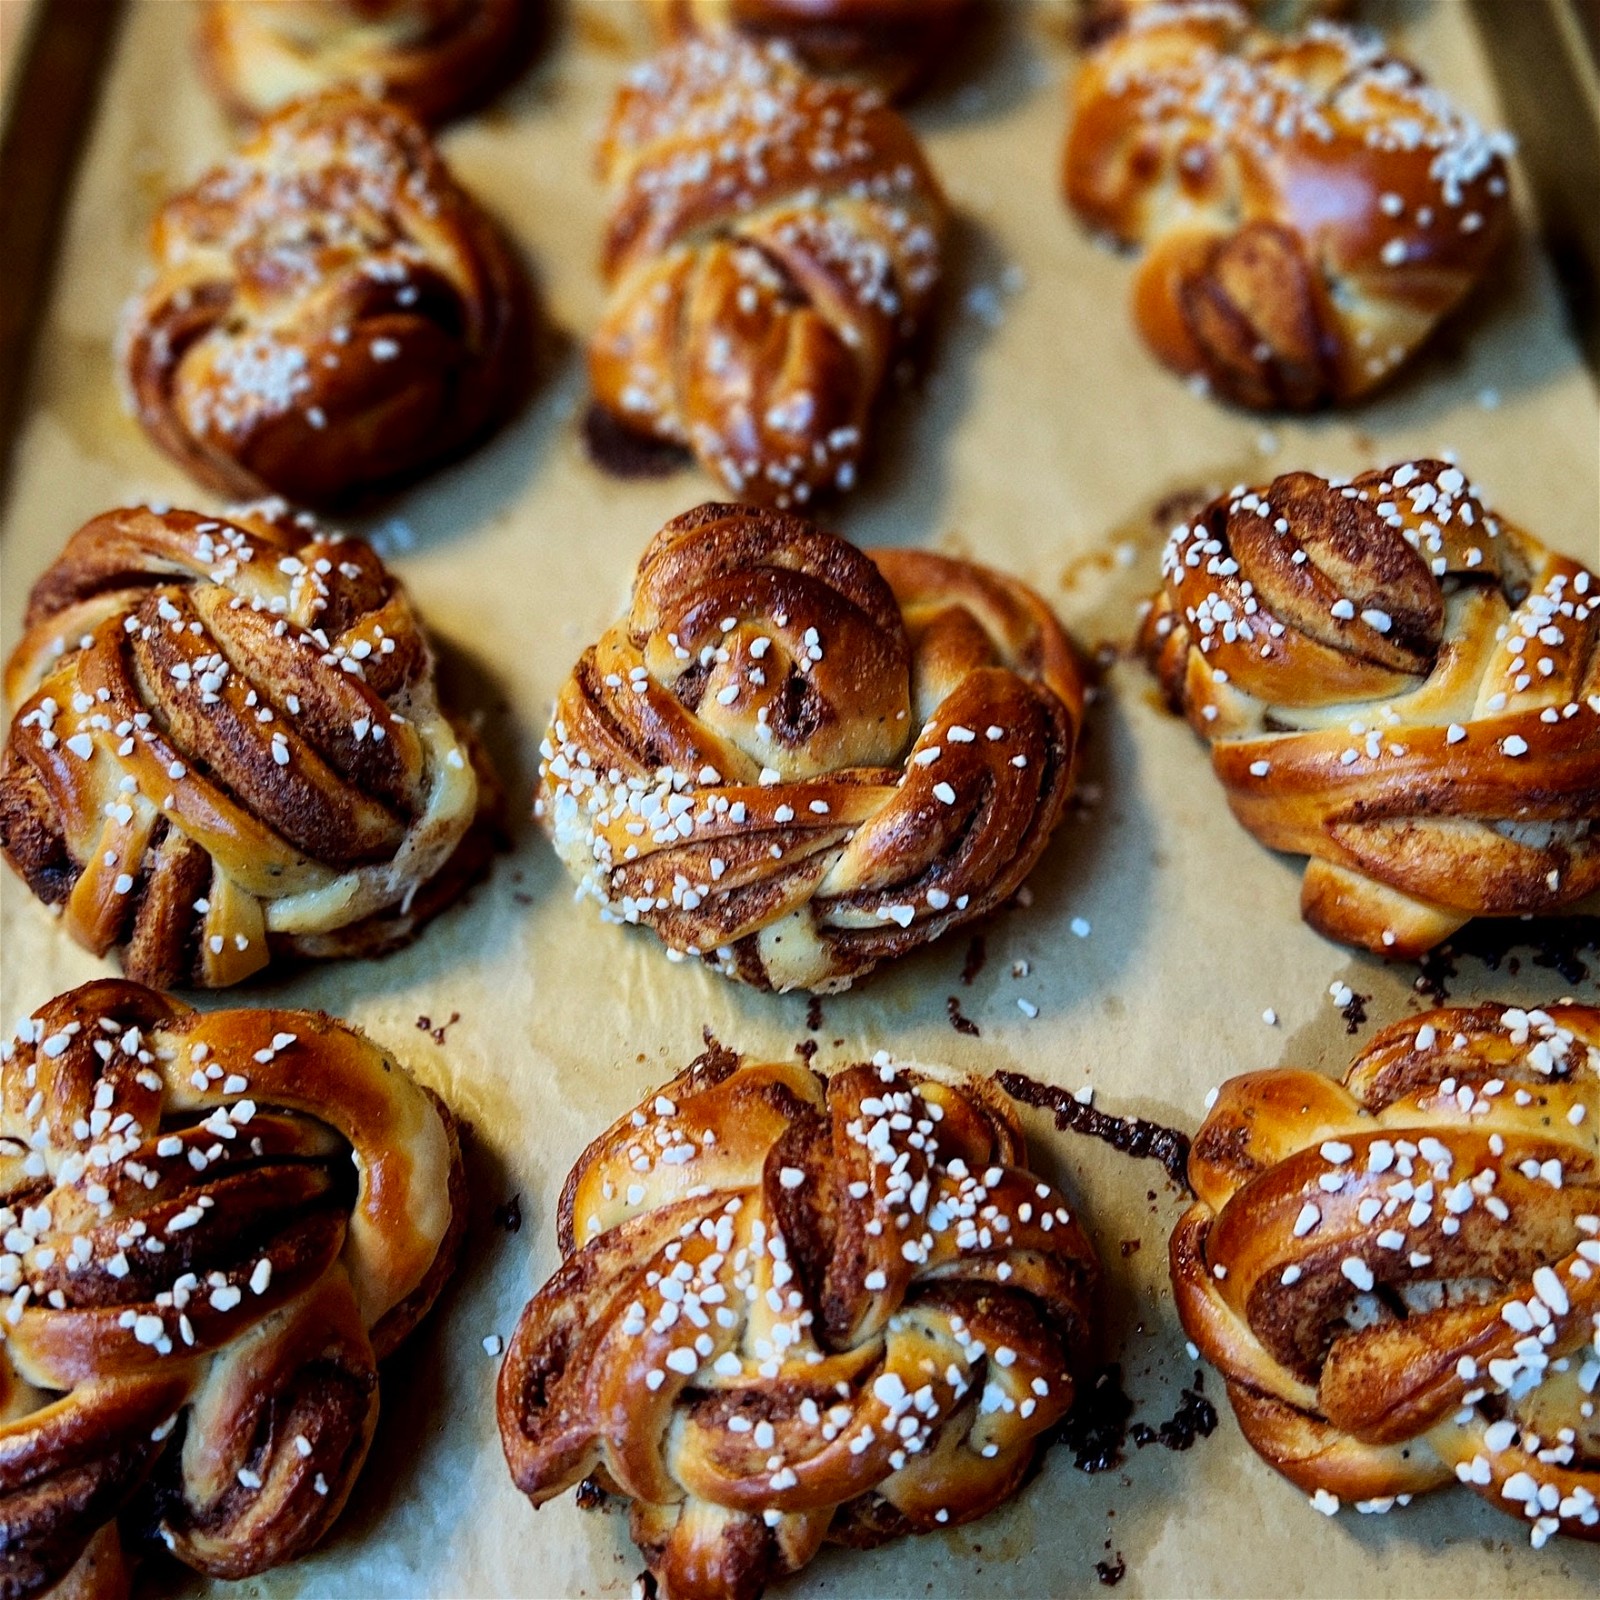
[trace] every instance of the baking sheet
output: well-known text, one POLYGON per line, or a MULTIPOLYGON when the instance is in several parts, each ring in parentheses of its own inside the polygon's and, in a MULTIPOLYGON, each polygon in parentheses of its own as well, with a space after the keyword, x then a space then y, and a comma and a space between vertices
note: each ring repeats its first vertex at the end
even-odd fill
MULTIPOLYGON (((987 964, 966 986, 962 935, 823 1003, 813 1031, 806 996, 765 997, 665 957, 650 935, 605 926, 571 891, 525 810, 548 706, 569 665, 620 609, 638 552, 663 520, 716 492, 696 473, 626 484, 601 476, 581 448, 581 340, 598 316, 602 197, 589 172, 589 144, 643 22, 631 0, 576 0, 537 67, 487 114, 443 136, 454 169, 507 223, 535 269, 555 332, 546 377, 531 408, 480 452, 367 518, 446 647, 458 696, 479 709, 519 807, 518 840, 486 884, 395 957, 318 969, 201 1002, 320 1006, 359 1022, 472 1122, 473 1223, 459 1280, 386 1377, 379 1440, 347 1514, 321 1552, 238 1590, 267 1596, 625 1595, 641 1567, 620 1513, 578 1511, 570 1496, 535 1513, 511 1487, 498 1444, 486 1334, 509 1336, 523 1302, 554 1266, 553 1207, 568 1165, 597 1130, 698 1052, 702 1028, 760 1057, 815 1038, 821 1066, 877 1051, 1095 1088, 1100 1106, 1194 1128, 1207 1088, 1229 1074, 1289 1061, 1341 1071, 1362 1038, 1418 1006, 1413 970, 1354 955, 1315 936, 1297 917, 1299 864, 1265 852, 1230 820, 1201 748, 1132 663, 1114 667, 1091 714, 1082 803, 1033 875, 1031 899, 986 929, 987 964), (1336 980, 1367 996, 1368 1024, 1352 1039, 1328 994, 1336 980), (950 1028, 948 995, 982 1030, 975 1039, 950 1028), (492 1213, 519 1195, 522 1228, 511 1234, 492 1213)), ((1555 282, 1525 226, 1497 281, 1392 392, 1347 416, 1281 423, 1221 410, 1152 365, 1125 314, 1131 268, 1084 236, 1056 199, 1070 8, 1015 0, 984 27, 966 76, 912 113, 959 213, 947 318, 928 380, 890 412, 875 470, 830 519, 860 543, 918 544, 993 561, 1037 585, 1086 647, 1129 635, 1134 601, 1156 583, 1158 542, 1145 513, 1170 490, 1309 467, 1343 472, 1452 447, 1495 505, 1578 558, 1600 555, 1600 397, 1563 322, 1555 282)), ((1126 1561, 1119 1595, 1593 1595, 1600 1587, 1600 1548, 1559 1540, 1534 1553, 1523 1528, 1465 1491, 1445 1491, 1392 1516, 1323 1518, 1245 1448, 1224 1406, 1221 1426, 1187 1454, 1130 1449, 1122 1469, 1088 1477, 1059 1449, 1015 1503, 976 1525, 867 1553, 827 1551, 783 1592, 825 1595, 1056 1595, 1096 1592, 1095 1561, 1126 1561)), ((155 202, 224 152, 228 133, 192 70, 189 0, 141 0, 126 20, 72 208, 0 538, 0 634, 12 646, 28 587, 78 523, 105 507, 150 495, 207 506, 121 412, 110 347, 155 202)), ((1131 1162, 1030 1119, 1041 1164, 1077 1192, 1108 1267, 1107 1336, 1144 1422, 1170 1417, 1193 1374, 1165 1287, 1165 1237, 1180 1205, 1155 1164, 1131 1162)), ((102 972, 5 873, 0 888, 0 1021, 102 972)), ((1482 44, 1460 0, 1369 7, 1448 88, 1489 120, 1498 112, 1482 44)), ((1550 1001, 1573 987, 1524 958, 1516 975, 1465 961, 1451 997, 1550 1001)))
POLYGON ((22 48, 39 0, 8 0, 0 6, 0 118, 8 111, 24 52, 22 48))

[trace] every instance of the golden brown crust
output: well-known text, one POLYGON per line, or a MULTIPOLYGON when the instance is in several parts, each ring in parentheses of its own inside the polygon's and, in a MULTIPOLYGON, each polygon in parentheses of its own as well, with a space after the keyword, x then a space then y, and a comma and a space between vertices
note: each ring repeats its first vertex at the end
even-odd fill
MULTIPOLYGON (((1233 0, 1259 25, 1281 32, 1302 29, 1314 20, 1345 18, 1354 8, 1353 0, 1233 0)), ((1098 43, 1142 13, 1187 4, 1206 5, 1210 0, 1081 0, 1080 38, 1086 47, 1098 43)))
POLYGON ((1374 1509, 1459 1478, 1499 1508, 1527 1517, 1536 1547, 1555 1532, 1600 1539, 1600 1429, 1588 1398, 1600 1376, 1600 1176, 1595 1155, 1600 1112, 1600 1009, 1569 1004, 1531 1011, 1493 1005, 1431 1011, 1384 1030, 1354 1062, 1342 1085, 1308 1072, 1278 1068, 1225 1083, 1193 1145, 1188 1173, 1197 1198, 1171 1238, 1171 1267, 1179 1314, 1190 1337, 1223 1373, 1243 1432, 1263 1458, 1331 1511, 1326 1495, 1374 1509))
POLYGON ((907 550, 864 553, 810 522, 781 512, 710 504, 673 520, 642 556, 629 613, 583 656, 559 697, 543 754, 537 809, 569 869, 610 919, 647 924, 675 951, 703 956, 726 974, 766 988, 839 989, 877 965, 1005 903, 1045 848, 1071 790, 1085 690, 1066 637, 1040 598, 1018 582, 971 563, 907 550))
POLYGON ((560 1220, 564 1264, 525 1309, 501 1372, 497 1404, 503 1445, 516 1484, 538 1505, 595 1472, 632 1501, 634 1535, 669 1600, 755 1597, 768 1581, 800 1569, 826 1538, 857 1544, 976 1519, 1010 1496, 1031 1467, 1044 1435, 1066 1412, 1098 1324, 1098 1266, 1092 1245, 1055 1190, 1030 1173, 1018 1116, 1006 1096, 977 1079, 957 1086, 887 1064, 850 1067, 824 1080, 797 1062, 755 1066, 716 1048, 592 1143, 568 1178, 560 1220))
POLYGON ((342 86, 397 103, 424 122, 437 123, 475 108, 508 82, 525 62, 536 35, 535 21, 543 0, 205 0, 197 40, 202 66, 215 92, 234 116, 246 120, 273 112, 292 100, 342 86))
POLYGON ((613 197, 603 262, 610 301, 588 351, 591 380, 598 403, 634 432, 687 446, 736 496, 786 507, 854 483, 871 419, 895 364, 923 327, 938 283, 947 207, 910 127, 872 94, 845 84, 813 81, 778 47, 758 48, 731 37, 679 47, 636 71, 619 94, 601 149, 601 171, 613 197))
POLYGON ((264 121, 233 159, 166 203, 152 228, 155 277, 128 306, 121 361, 133 411, 157 445, 213 492, 242 499, 273 492, 304 504, 329 505, 409 479, 463 450, 504 417, 519 397, 530 367, 531 295, 522 269, 497 227, 452 178, 421 127, 402 110, 344 90, 292 104, 264 121))
POLYGON ((1166 580, 1143 624, 1140 644, 1171 702, 1212 746, 1212 761, 1236 817, 1268 847, 1309 856, 1302 897, 1305 918, 1328 936, 1397 957, 1416 957, 1470 920, 1581 909, 1600 883, 1600 578, 1489 511, 1456 466, 1421 460, 1367 473, 1343 485, 1298 472, 1221 498, 1174 532, 1163 563, 1166 580))
POLYGON ((49 1001, 0 1057, 0 1298, 0 1581, 8 1595, 125 1593, 117 1518, 153 1528, 180 1560, 211 1576, 246 1577, 306 1552, 336 1519, 365 1457, 378 1407, 377 1361, 428 1310, 450 1269, 464 1219, 463 1173, 452 1120, 441 1104, 364 1036, 320 1014, 272 1010, 201 1013, 133 983, 101 980, 49 1001))
POLYGON ((1143 5, 1089 57, 1076 83, 1063 171, 1067 200, 1090 225, 1143 252, 1132 296, 1137 326, 1160 359, 1241 406, 1303 408, 1355 400, 1398 369, 1485 273, 1509 221, 1507 137, 1487 133, 1374 38, 1321 22, 1285 42, 1251 26, 1245 12, 1225 0, 1143 5))
POLYGON ((403 591, 368 545, 321 532, 307 515, 288 517, 279 503, 217 516, 133 508, 106 513, 81 528, 32 592, 24 636, 7 666, 5 690, 15 712, 0 772, 0 848, 41 900, 62 906, 67 932, 98 955, 119 944, 128 975, 156 984, 221 987, 278 959, 378 953, 403 941, 485 869, 499 831, 500 790, 475 740, 437 707, 432 651, 403 591))
POLYGON ((894 98, 909 95, 937 70, 977 8, 975 0, 649 0, 659 36, 670 43, 709 38, 731 29, 757 42, 779 40, 790 46, 808 69, 820 75, 871 85, 894 98))

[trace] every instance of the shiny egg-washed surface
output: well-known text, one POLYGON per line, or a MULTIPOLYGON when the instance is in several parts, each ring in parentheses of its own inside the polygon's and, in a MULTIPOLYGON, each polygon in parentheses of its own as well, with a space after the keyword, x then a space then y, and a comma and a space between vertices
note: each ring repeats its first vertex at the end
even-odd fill
POLYGON ((1037 595, 992 569, 914 551, 862 552, 808 520, 753 508, 707 504, 668 523, 642 556, 629 612, 579 662, 559 697, 544 745, 536 809, 568 869, 609 920, 651 926, 677 955, 700 955, 723 973, 760 987, 828 992, 1003 905, 1021 885, 1054 831, 1070 794, 1084 707, 1084 683, 1068 641, 1037 595))
POLYGON ((119 1596, 116 1519, 123 1518, 192 1569, 226 1579, 252 1576, 303 1553, 323 1538, 343 1508, 369 1451, 379 1407, 379 1366, 430 1308, 454 1265, 467 1212, 456 1122, 441 1102, 363 1035, 321 1014, 267 1008, 203 1014, 142 986, 108 979, 83 986, 45 1004, 0 1051, 0 1213, 6 1248, 0 1267, 10 1299, 0 1357, 0 1578, 7 1594, 119 1596))
POLYGON ((8 861, 79 943, 100 955, 119 945, 130 977, 167 987, 228 987, 279 959, 374 954, 400 943, 486 869, 496 827, 499 788, 469 732, 438 706, 433 651, 403 590, 367 544, 323 533, 311 518, 274 503, 215 516, 140 507, 105 513, 80 529, 31 594, 28 630, 6 667, 6 691, 13 717, 0 770, 0 841, 8 861))
POLYGON ((1331 938, 1414 960, 1475 918, 1600 912, 1600 577, 1485 507, 1460 466, 1423 460, 1365 472, 1346 485, 1299 473, 1227 495, 1173 530, 1162 564, 1165 581, 1141 627, 1140 644, 1170 702, 1207 742, 1233 814, 1268 846, 1310 857, 1301 893, 1305 920, 1331 938))
POLYGON ((1225 1083, 1194 1141, 1188 1172, 1197 1198, 1172 1237, 1170 1263, 1184 1329, 1223 1375, 1243 1433, 1263 1457, 1323 1506, 1346 1501, 1382 1512, 1457 1480, 1529 1523, 1535 1549, 1557 1533, 1600 1540, 1600 1429, 1593 1397, 1600 1380, 1600 1194, 1596 1158, 1600 1105, 1600 1009, 1571 1004, 1531 1010, 1490 1005, 1436 1009, 1382 1031, 1350 1066, 1342 1083, 1287 1066, 1225 1083))
POLYGON ((559 1225, 564 1264, 522 1313, 502 1371, 496 1404, 508 1463, 519 1487, 538 1505, 590 1475, 632 1501, 631 1529, 663 1591, 681 1600, 746 1596, 808 1564, 825 1540, 860 1547, 981 1518, 1020 1487, 1053 1426, 1067 1414, 1096 1342, 1099 1266, 1088 1238, 1059 1193, 1033 1175, 1016 1107, 987 1080, 948 1083, 887 1061, 850 1067, 825 1081, 801 1062, 751 1064, 716 1046, 591 1143, 565 1182, 559 1225))

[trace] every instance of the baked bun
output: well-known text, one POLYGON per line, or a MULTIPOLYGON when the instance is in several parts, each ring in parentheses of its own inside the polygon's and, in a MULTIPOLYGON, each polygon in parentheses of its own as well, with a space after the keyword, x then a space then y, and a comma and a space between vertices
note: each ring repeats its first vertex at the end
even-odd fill
POLYGON ((825 1080, 797 1061, 757 1066, 717 1046, 589 1146, 566 1181, 558 1217, 563 1264, 525 1309, 499 1375, 498 1416, 511 1476, 537 1506, 589 1476, 632 1501, 632 1532, 666 1600, 754 1600, 766 1582, 801 1569, 826 1539, 856 1547, 976 1519, 1010 1497, 1027 1477, 1048 1431, 1066 1414, 1098 1321, 1097 1262, 1091 1243, 1056 1191, 1030 1171, 1021 1126, 1010 1100, 984 1079, 954 1085, 891 1065, 848 1067, 825 1080))
POLYGON ((229 111, 242 119, 263 116, 298 98, 340 86, 396 102, 425 122, 436 123, 476 107, 507 82, 525 62, 534 41, 542 0, 206 0, 200 19, 199 46, 205 74, 229 111))
POLYGON ((249 1577, 307 1552, 337 1519, 365 1459, 378 1414, 378 1366, 430 1308, 451 1270, 465 1215, 462 1163, 451 1113, 365 1036, 321 1014, 270 1009, 202 1013, 133 983, 99 980, 50 1000, 0 1056, 0 1301, 5 1307, 0 1353, 0 1578, 7 1596, 111 1594, 125 1577, 117 1528, 160 1539, 178 1561, 215 1578, 249 1577))
POLYGON ((1212 762, 1236 817, 1267 847, 1309 857, 1301 897, 1305 919, 1327 936, 1384 954, 1414 958, 1474 919, 1586 910, 1600 886, 1600 578, 1487 509, 1458 467, 1426 459, 1366 473, 1346 485, 1295 472, 1257 489, 1237 488, 1173 531, 1163 562, 1165 584, 1143 622, 1140 643, 1169 700, 1212 746, 1212 762))
POLYGON ((1177 1308, 1189 1337, 1222 1373, 1242 1432, 1262 1457, 1331 1513, 1342 1501, 1375 1511, 1458 1479, 1492 1504, 1529 1519, 1536 1548, 1556 1531, 1600 1539, 1600 1428, 1590 1396, 1600 1375, 1600 1178, 1596 1169, 1596 1129, 1600 1124, 1600 1010, 1571 1004, 1531 1011, 1490 1005, 1417 1014, 1377 1035, 1340 1084, 1310 1072, 1278 1068, 1225 1083, 1192 1146, 1189 1171, 1196 1199, 1170 1241, 1177 1308))
POLYGON ((306 515, 273 517, 270 506, 221 516, 132 508, 105 513, 82 527, 32 591, 24 635, 6 669, 6 693, 15 712, 0 769, 0 847, 40 900, 61 907, 67 931, 96 955, 121 944, 128 975, 159 986, 228 986, 277 959, 376 954, 403 941, 486 869, 498 830, 499 790, 474 738, 437 706, 433 653, 403 591, 367 544, 316 531, 306 515))
POLYGON ((613 201, 602 266, 610 298, 588 355, 596 402, 630 431, 686 447, 739 498, 788 507, 854 484, 875 409, 896 366, 926 321, 939 278, 948 208, 910 127, 868 90, 810 78, 780 46, 761 48, 732 37, 679 47, 634 72, 619 95, 602 144, 599 164, 613 201))
POLYGON ((569 869, 610 920, 646 924, 676 952, 702 956, 727 975, 761 987, 828 991, 1003 904, 1019 887, 1053 833, 1071 789, 1085 690, 1063 631, 1033 591, 990 569, 920 551, 865 552, 798 517, 747 507, 705 505, 668 523, 642 556, 628 613, 584 654, 559 696, 544 747, 537 809, 569 869))
POLYGON ((235 157, 165 204, 152 227, 155 277, 127 308, 121 354, 132 409, 153 440, 200 484, 221 495, 245 498, 272 492, 309 505, 331 505, 415 476, 465 448, 508 412, 525 386, 531 358, 530 293, 521 268, 494 223, 454 181, 418 123, 397 107, 338 91, 292 105, 265 120, 235 157))
POLYGON ((1507 136, 1486 133, 1375 37, 1321 22, 1287 41, 1253 28, 1243 10, 1221 0, 1139 7, 1085 62, 1076 84, 1063 173, 1067 200, 1088 224, 1142 252, 1133 293, 1134 319, 1159 359, 1240 406, 1303 409, 1358 399, 1399 368, 1486 272, 1509 220, 1507 136))
POLYGON ((809 70, 826 77, 839 77, 875 87, 894 97, 908 94, 936 72, 976 8, 976 0, 649 0, 659 36, 670 42, 709 37, 732 29, 757 42, 780 40, 789 45, 809 70))

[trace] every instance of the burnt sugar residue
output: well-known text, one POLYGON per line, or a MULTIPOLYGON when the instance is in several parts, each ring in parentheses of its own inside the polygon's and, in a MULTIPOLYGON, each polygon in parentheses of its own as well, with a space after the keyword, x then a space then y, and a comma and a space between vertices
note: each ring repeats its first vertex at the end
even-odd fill
POLYGON ((1127 1573, 1126 1562, 1121 1552, 1117 1552, 1115 1559, 1110 1562, 1103 1560, 1095 1562, 1094 1570, 1100 1583, 1107 1586, 1114 1586, 1120 1583, 1127 1573))
POLYGON ((604 1507, 608 1497, 606 1492, 595 1477, 591 1475, 583 1478, 577 1486, 575 1493, 576 1504, 580 1510, 591 1511, 604 1507))
POLYGON ((522 1214, 519 1193, 512 1196, 502 1204, 495 1207, 493 1213, 494 1224, 505 1232, 512 1234, 518 1233, 522 1225, 522 1214))
POLYGON ((1039 1109, 1053 1113, 1058 1128, 1097 1138, 1129 1157, 1158 1160, 1176 1186, 1188 1191, 1187 1168, 1190 1140, 1187 1134, 1143 1118, 1110 1116, 1089 1104, 1081 1103, 1065 1090, 1038 1082, 1020 1073, 1001 1069, 995 1079, 1012 1098, 1039 1109))
POLYGON ((624 480, 657 479, 673 475, 687 466, 692 457, 685 447, 659 440, 627 428, 597 402, 591 402, 582 419, 582 433, 586 452, 593 464, 611 476, 624 480))
POLYGON ((418 1030, 427 1033, 440 1047, 445 1044, 448 1029, 460 1020, 460 1013, 453 1010, 448 1019, 436 1025, 430 1016, 425 1014, 418 1016, 415 1024, 418 1030))
POLYGON ((986 939, 982 933, 972 935, 965 957, 961 974, 961 982, 966 986, 971 986, 982 971, 987 961, 987 952, 986 939))
POLYGON ((958 996, 951 995, 946 998, 947 1015, 952 1026, 958 1033, 975 1038, 980 1036, 979 1026, 963 1014, 958 996))
POLYGON ((1061 1437, 1079 1470, 1092 1474, 1108 1471, 1121 1465, 1129 1440, 1139 1449, 1155 1444, 1174 1451, 1186 1452, 1200 1439, 1209 1438, 1218 1426, 1217 1408, 1203 1393, 1203 1374, 1196 1370, 1193 1385, 1182 1390, 1178 1407, 1172 1416, 1154 1426, 1133 1420, 1134 1403, 1124 1388, 1121 1364, 1109 1363, 1094 1370, 1080 1386, 1073 1406, 1062 1426, 1061 1437))
POLYGON ((1144 1424, 1135 1424, 1130 1434, 1137 1447, 1142 1449, 1150 1444, 1159 1444, 1174 1451, 1188 1451, 1198 1438, 1209 1438, 1218 1425, 1218 1416, 1215 1406, 1203 1393, 1204 1373, 1196 1370, 1193 1386, 1182 1389, 1180 1404, 1173 1416, 1152 1428, 1144 1424))
POLYGON ((1373 996, 1352 991, 1350 997, 1340 1009, 1346 1024, 1346 1033, 1354 1037, 1367 1022, 1368 1018, 1367 1005, 1373 996))
POLYGON ((1436 1005, 1444 1005, 1451 995, 1447 985, 1459 975, 1452 944, 1446 943, 1424 953, 1417 964, 1419 970, 1413 986, 1416 991, 1436 1005))
POLYGON ((1413 988, 1436 1004, 1444 1004, 1451 994, 1448 985, 1459 977, 1459 962, 1469 958, 1479 961, 1492 973, 1505 968, 1514 975, 1520 964, 1519 951, 1527 950, 1533 965, 1552 972, 1573 988, 1586 983, 1600 984, 1594 972, 1600 957, 1600 915, 1577 915, 1564 917, 1537 918, 1526 922, 1516 919, 1482 919, 1468 924, 1444 943, 1425 953, 1418 962, 1419 971, 1413 988))
POLYGON ((811 995, 808 1000, 806 1016, 806 1026, 809 1031, 814 1033, 820 1031, 824 1023, 824 1015, 821 997, 816 995, 811 995))
POLYGON ((1099 1473, 1113 1469, 1122 1462, 1133 1405, 1123 1386, 1121 1364, 1110 1363, 1093 1371, 1080 1386, 1062 1428, 1062 1441, 1072 1453, 1076 1467, 1087 1473, 1099 1473))

